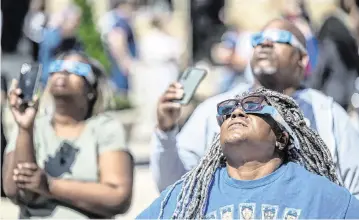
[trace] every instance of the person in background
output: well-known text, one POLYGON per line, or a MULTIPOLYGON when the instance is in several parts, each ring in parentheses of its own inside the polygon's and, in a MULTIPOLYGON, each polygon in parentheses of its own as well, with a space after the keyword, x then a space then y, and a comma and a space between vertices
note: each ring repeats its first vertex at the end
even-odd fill
POLYGON ((136 42, 131 23, 132 15, 135 6, 133 0, 112 0, 112 10, 105 14, 99 21, 99 27, 104 45, 109 57, 111 64, 111 80, 120 95, 126 97, 129 89, 129 84, 128 77, 133 61, 137 56, 136 42))
POLYGON ((18 87, 15 79, 10 91, 9 100, 14 117, 18 127, 13 133, 6 149, 3 172, 4 177, 3 184, 6 195, 16 204, 20 206, 20 218, 110 218, 118 214, 125 213, 129 208, 131 203, 133 182, 133 160, 125 145, 123 128, 113 115, 105 113, 107 101, 102 92, 108 86, 103 69, 98 62, 77 51, 70 51, 59 56, 49 67, 50 76, 48 84, 49 90, 54 100, 54 112, 37 116, 35 120, 39 100, 35 97, 33 101, 23 113, 18 109, 22 101, 20 97, 21 91, 18 87))
POLYGON ((339 180, 353 195, 359 196, 359 161, 357 157, 359 153, 359 133, 353 126, 345 110, 330 98, 315 90, 303 87, 301 84, 308 61, 305 44, 305 37, 295 25, 285 19, 277 19, 268 23, 261 32, 253 37, 254 52, 251 61, 251 67, 255 80, 254 84, 239 84, 230 91, 211 98, 199 105, 182 129, 178 130, 177 122, 180 115, 181 108, 179 104, 170 102, 174 99, 180 99, 183 95, 183 89, 179 83, 172 84, 161 98, 158 107, 158 124, 153 136, 151 159, 151 169, 160 192, 176 181, 187 172, 197 166, 203 156, 208 150, 213 140, 220 131, 213 116, 216 115, 215 107, 218 102, 231 98, 246 91, 262 86, 269 89, 282 92, 294 98, 303 112, 307 123, 312 129, 316 130, 323 139, 333 158, 339 180))
POLYGON ((46 5, 45 6, 46 2, 45 0, 32 0, 30 4, 30 8, 25 18, 24 24, 23 31, 26 37, 30 40, 31 44, 31 55, 34 62, 38 62, 39 50, 39 44, 43 39, 43 34, 44 28, 48 19, 48 16, 45 11, 46 5))
POLYGON ((218 40, 225 30, 225 26, 222 19, 221 20, 220 14, 225 4, 225 0, 191 0, 189 3, 189 15, 190 22, 189 26, 190 30, 191 48, 192 63, 197 63, 208 60, 210 58, 211 50, 212 45, 218 40))
POLYGON ((139 62, 135 72, 132 76, 133 87, 133 91, 137 91, 137 95, 134 97, 137 99, 136 103, 139 108, 138 120, 142 123, 137 123, 134 129, 135 131, 133 135, 136 140, 144 140, 149 141, 151 136, 153 127, 156 125, 156 117, 157 103, 159 98, 172 82, 178 79, 180 68, 180 58, 183 54, 185 48, 181 41, 170 33, 166 24, 171 18, 170 12, 165 9, 159 9, 152 12, 151 28, 139 41, 139 62))
POLYGON ((283 18, 288 20, 294 23, 304 35, 306 39, 306 48, 308 53, 309 61, 305 73, 304 71, 305 81, 309 78, 316 67, 318 61, 319 46, 318 40, 315 34, 311 25, 311 20, 309 12, 308 12, 306 4, 304 0, 284 0, 283 18))
POLYGON ((247 82, 251 80, 246 78, 244 73, 252 52, 252 49, 250 45, 251 33, 247 32, 242 32, 235 27, 223 34, 222 38, 220 43, 214 45, 212 52, 212 58, 216 63, 221 64, 227 67, 224 73, 223 80, 221 84, 220 93, 226 92, 234 87, 236 83, 241 82, 247 82))
POLYGON ((325 21, 320 30, 318 36, 320 40, 319 49, 320 47, 318 64, 314 71, 313 75, 308 83, 311 88, 317 89, 330 96, 347 111, 350 105, 350 100, 355 88, 354 82, 359 75, 359 58, 356 41, 348 29, 339 17, 331 16, 325 21))
MULTIPOLYGON (((5 77, 3 73, 1 76, 1 106, 0 111, 1 117, 0 121, 1 125, 1 159, 0 157, 1 165, 1 169, 3 166, 3 159, 5 148, 7 144, 7 142, 4 131, 3 120, 3 109, 7 100, 7 92, 8 94, 7 86, 7 82, 5 77)), ((1 197, 5 197, 5 194, 3 188, 3 184, 1 184, 1 193, 1 197)), ((1 172, 1 183, 3 182, 3 175, 1 172)))
POLYGON ((46 85, 49 75, 48 71, 50 63, 54 60, 56 56, 64 52, 72 50, 83 50, 83 45, 76 36, 76 32, 78 27, 80 23, 81 15, 81 10, 77 5, 70 4, 61 11, 50 16, 49 20, 43 32, 43 36, 39 48, 39 61, 42 65, 43 73, 41 77, 41 81, 43 85, 46 85))
POLYGON ((317 68, 314 71, 313 77, 311 77, 308 86, 317 89, 330 96, 346 110, 350 111, 352 106, 351 99, 355 91, 355 82, 359 75, 359 60, 357 36, 355 29, 355 24, 357 21, 350 22, 350 16, 347 15, 351 13, 356 9, 350 9, 354 7, 358 8, 353 1, 354 6, 347 5, 350 1, 341 1, 341 7, 339 8, 325 20, 320 29, 318 35, 320 42, 320 48, 317 68))
POLYGON ((178 181, 166 190, 144 211, 136 219, 267 219, 265 212, 270 212, 274 219, 288 219, 292 216, 296 219, 346 219, 359 218, 359 201, 346 189, 340 185, 330 153, 320 136, 306 124, 303 114, 293 99, 283 94, 265 89, 261 88, 233 99, 225 100, 217 104, 217 121, 220 128, 220 134, 216 135, 209 150, 197 166, 187 173, 178 181))
POLYGON ((14 1, 12 0, 1 0, 2 23, 1 41, 2 53, 14 53, 17 51, 17 47, 22 37, 22 29, 25 17, 30 5, 31 0, 14 1))
POLYGON ((340 8, 348 15, 349 21, 350 30, 351 30, 354 37, 357 41, 357 44, 359 44, 359 0, 340 0, 339 3, 340 8))

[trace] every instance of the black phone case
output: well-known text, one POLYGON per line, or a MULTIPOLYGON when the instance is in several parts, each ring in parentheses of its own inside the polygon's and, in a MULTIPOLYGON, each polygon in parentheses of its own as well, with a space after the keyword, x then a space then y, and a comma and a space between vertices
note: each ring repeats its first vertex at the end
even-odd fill
POLYGON ((40 76, 41 76, 42 68, 40 64, 28 64, 26 63, 22 65, 20 73, 19 82, 19 86, 18 86, 22 91, 21 97, 23 101, 24 104, 28 104, 33 99, 33 95, 36 93, 37 89, 38 89, 40 76))

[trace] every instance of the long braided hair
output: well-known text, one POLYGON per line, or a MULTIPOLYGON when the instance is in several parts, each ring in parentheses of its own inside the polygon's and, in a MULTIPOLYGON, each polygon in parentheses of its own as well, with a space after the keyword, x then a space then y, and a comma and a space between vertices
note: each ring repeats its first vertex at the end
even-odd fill
MULTIPOLYGON (((235 98, 239 98, 250 95, 262 95, 266 97, 266 101, 277 110, 294 132, 298 139, 300 144, 300 149, 294 148, 288 149, 288 146, 294 143, 289 142, 287 146, 284 150, 287 156, 287 161, 295 162, 302 165, 309 171, 316 174, 327 177, 331 181, 337 184, 340 184, 336 174, 335 167, 332 160, 331 155, 327 147, 317 132, 308 127, 304 119, 303 114, 294 100, 290 97, 280 93, 262 88, 260 88, 254 91, 245 93, 241 96, 235 98)), ((210 189, 216 169, 225 165, 226 160, 223 154, 218 135, 217 134, 209 151, 201 160, 198 166, 187 173, 171 187, 162 202, 159 218, 163 218, 164 209, 173 190, 178 184, 183 183, 181 190, 177 198, 177 204, 171 219, 203 219, 206 211, 206 206, 210 189)))

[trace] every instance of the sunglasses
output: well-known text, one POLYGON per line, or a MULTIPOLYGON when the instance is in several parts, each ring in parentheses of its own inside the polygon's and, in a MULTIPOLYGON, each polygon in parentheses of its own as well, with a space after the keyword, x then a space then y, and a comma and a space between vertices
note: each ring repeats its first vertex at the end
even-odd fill
MULTIPOLYGON (((294 132, 283 118, 276 109, 272 106, 268 105, 268 101, 266 100, 265 96, 248 96, 241 99, 232 99, 226 100, 217 104, 217 121, 220 127, 226 119, 238 108, 240 108, 247 114, 256 114, 270 116, 277 124, 280 128, 288 133, 290 137, 293 141, 294 145, 297 149, 300 149, 300 145, 297 137, 294 132)), ((289 146, 290 150, 293 146, 289 146)))
POLYGON ((91 85, 94 85, 96 81, 96 78, 92 71, 92 69, 90 65, 85 63, 75 61, 63 60, 56 60, 52 62, 51 63, 49 67, 49 73, 61 72, 65 71, 76 75, 84 77, 91 85))
POLYGON ((255 47, 262 44, 267 40, 278 43, 287 44, 288 44, 299 49, 302 53, 307 54, 307 50, 305 46, 290 32, 288 31, 274 29, 270 29, 259 33, 252 35, 252 46, 255 47))

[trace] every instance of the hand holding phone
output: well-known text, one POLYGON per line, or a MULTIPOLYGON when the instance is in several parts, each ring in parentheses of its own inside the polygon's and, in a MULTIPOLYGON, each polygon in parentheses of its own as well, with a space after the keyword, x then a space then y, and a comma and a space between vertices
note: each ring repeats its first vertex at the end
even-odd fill
POLYGON ((27 64, 22 66, 20 74, 19 80, 13 79, 9 92, 9 100, 11 111, 13 115, 15 120, 20 128, 25 129, 32 129, 38 106, 38 98, 35 94, 38 88, 39 79, 41 72, 41 67, 37 66, 34 68, 30 65, 27 64))
POLYGON ((190 101, 195 93, 196 89, 207 73, 206 71, 201 69, 195 68, 189 68, 182 74, 178 82, 175 82, 170 85, 164 94, 160 99, 157 110, 158 126, 162 131, 167 131, 172 130, 177 123, 180 117, 182 105, 187 105, 190 101))
POLYGON ((177 102, 183 105, 188 105, 190 101, 193 97, 198 87, 201 82, 205 77, 207 75, 207 71, 203 69, 197 68, 189 68, 180 76, 179 81, 179 83, 183 86, 183 90, 184 92, 183 97, 177 100, 174 100, 174 102, 177 102))

